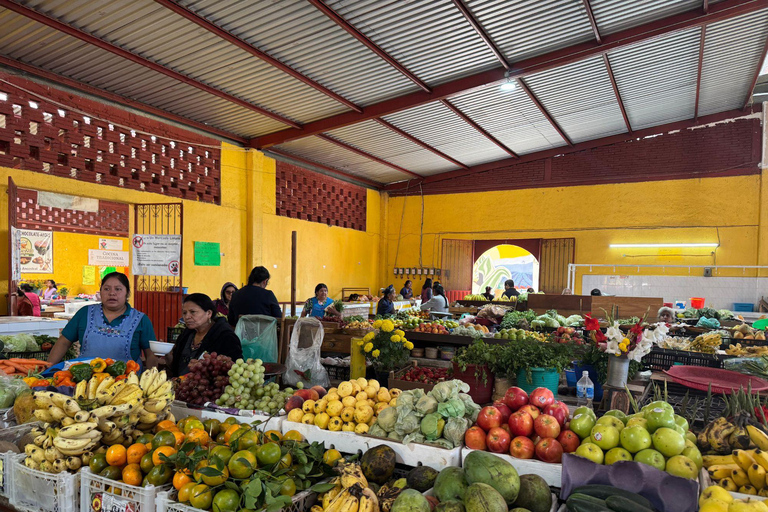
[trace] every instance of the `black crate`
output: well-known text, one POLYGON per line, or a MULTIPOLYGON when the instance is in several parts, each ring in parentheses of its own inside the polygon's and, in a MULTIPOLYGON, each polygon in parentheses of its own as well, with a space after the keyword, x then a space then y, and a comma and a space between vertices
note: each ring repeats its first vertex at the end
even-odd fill
POLYGON ((727 355, 709 354, 682 350, 666 349, 657 347, 653 347, 650 353, 643 358, 642 361, 644 368, 656 371, 665 371, 675 365, 697 366, 715 368, 723 368, 723 360, 733 357, 727 355))
POLYGON ((37 359, 43 361, 47 361, 48 356, 49 352, 41 351, 33 351, 31 352, 9 352, 3 353, 4 357, 9 359, 13 358, 26 359, 37 359))
POLYGON ((186 328, 180 327, 167 327, 167 337, 166 342, 175 343, 181 335, 186 328))
POLYGON ((329 380, 336 381, 345 381, 349 380, 350 376, 350 366, 341 366, 323 365, 326 370, 328 374, 329 380))

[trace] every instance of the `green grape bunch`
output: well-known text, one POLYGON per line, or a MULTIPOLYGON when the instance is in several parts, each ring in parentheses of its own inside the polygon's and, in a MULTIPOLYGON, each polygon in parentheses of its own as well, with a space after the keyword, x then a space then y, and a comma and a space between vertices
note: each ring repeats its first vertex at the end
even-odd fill
POLYGON ((262 361, 258 359, 251 359, 245 360, 241 358, 234 363, 229 371, 229 383, 220 398, 216 401, 217 405, 247 410, 255 410, 271 415, 277 415, 294 391, 291 387, 281 391, 277 383, 273 382, 265 384, 264 377, 265 369, 262 361))

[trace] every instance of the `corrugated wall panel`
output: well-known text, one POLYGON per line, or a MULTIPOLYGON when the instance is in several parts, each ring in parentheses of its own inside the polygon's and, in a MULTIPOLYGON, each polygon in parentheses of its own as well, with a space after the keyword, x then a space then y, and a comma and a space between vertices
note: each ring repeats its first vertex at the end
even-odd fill
POLYGON ((695 93, 697 78, 700 33, 697 27, 608 53, 609 58, 631 125, 635 130, 691 118, 694 114, 695 93))
POLYGON ((539 100, 574 143, 626 132, 626 127, 602 57, 594 57, 586 60, 526 77, 525 81, 539 100))

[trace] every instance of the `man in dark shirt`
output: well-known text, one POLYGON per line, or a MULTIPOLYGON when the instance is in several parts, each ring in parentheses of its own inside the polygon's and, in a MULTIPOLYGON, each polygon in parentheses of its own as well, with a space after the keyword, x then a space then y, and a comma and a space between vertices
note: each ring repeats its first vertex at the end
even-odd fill
POLYGON ((254 268, 251 272, 248 279, 248 285, 235 292, 232 297, 229 307, 228 321, 231 326, 235 327, 240 317, 244 315, 265 315, 274 317, 278 320, 282 318, 282 311, 274 293, 266 288, 270 278, 269 270, 262 266, 254 268))
POLYGON ((507 298, 515 297, 519 296, 519 292, 515 288, 514 281, 511 279, 505 281, 505 291, 502 295, 507 298))

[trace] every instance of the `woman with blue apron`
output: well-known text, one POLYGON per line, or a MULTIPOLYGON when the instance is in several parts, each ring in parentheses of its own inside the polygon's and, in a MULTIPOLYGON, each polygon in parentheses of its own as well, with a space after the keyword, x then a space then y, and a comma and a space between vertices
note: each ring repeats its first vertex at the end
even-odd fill
POLYGON ((142 351, 148 368, 157 365, 156 358, 149 348, 149 342, 155 338, 152 323, 146 315, 132 308, 127 301, 130 295, 130 284, 128 279, 123 273, 113 272, 106 275, 102 281, 100 291, 102 303, 81 308, 67 324, 49 355, 48 361, 54 365, 60 362, 73 342, 80 342, 81 346, 78 359, 108 358, 125 361, 132 360, 141 363, 142 351))
MULTIPOLYGON (((304 306, 301 316, 304 317, 309 316, 321 319, 326 316, 326 311, 326 309, 333 305, 334 301, 328 295, 328 289, 326 285, 320 282, 315 289, 315 296, 307 301, 304 306)), ((328 316, 339 316, 339 312, 336 311, 335 308, 330 308, 327 312, 328 316)))

